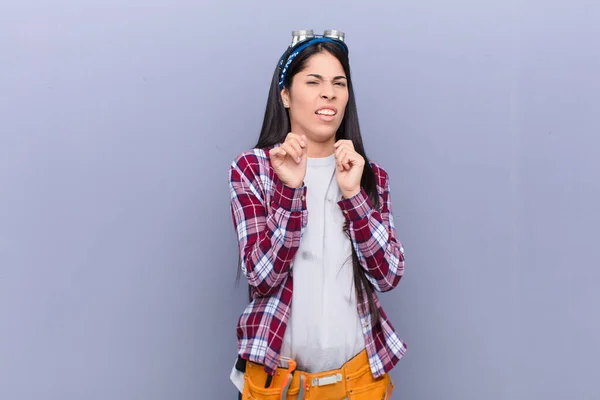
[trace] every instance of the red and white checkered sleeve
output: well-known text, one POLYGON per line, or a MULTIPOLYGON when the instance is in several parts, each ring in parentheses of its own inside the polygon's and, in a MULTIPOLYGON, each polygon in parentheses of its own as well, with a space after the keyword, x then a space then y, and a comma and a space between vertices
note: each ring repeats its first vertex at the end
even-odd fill
POLYGON ((232 164, 229 171, 229 183, 231 198, 231 210, 240 250, 242 271, 258 295, 265 296, 274 294, 282 283, 289 272, 294 257, 299 246, 303 227, 306 226, 307 219, 306 198, 305 200, 306 187, 296 188, 288 187, 279 182, 274 185, 270 208, 265 203, 267 198, 261 178, 261 166, 258 157, 253 153, 246 153, 238 157, 232 164))
POLYGON ((343 199, 338 203, 342 210, 348 223, 349 232, 360 263, 366 272, 367 277, 376 290, 383 292, 393 289, 399 283, 404 271, 404 250, 401 242, 397 239, 392 212, 388 174, 379 166, 372 164, 376 175, 380 206, 380 210, 375 210, 365 190, 361 188, 361 192, 351 198, 343 199))

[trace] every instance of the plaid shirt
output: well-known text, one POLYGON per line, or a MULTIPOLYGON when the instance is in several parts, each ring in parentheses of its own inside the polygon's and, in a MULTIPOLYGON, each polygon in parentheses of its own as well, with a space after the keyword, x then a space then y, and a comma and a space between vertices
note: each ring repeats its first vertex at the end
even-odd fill
MULTIPOLYGON (((308 219, 305 194, 307 187, 293 188, 284 185, 278 178, 270 164, 269 149, 253 149, 238 156, 231 165, 229 172, 232 216, 239 243, 239 248, 242 260, 241 267, 252 289, 253 299, 239 319, 237 327, 238 353, 240 357, 264 365, 266 372, 273 374, 279 363, 281 345, 291 309, 293 282, 293 261, 308 219)), ((351 239, 361 265, 376 291, 384 292, 393 289, 402 278, 404 266, 404 249, 396 237, 392 213, 387 173, 375 163, 371 163, 376 176, 381 210, 375 210, 364 189, 354 197, 340 200, 338 204, 347 220, 351 239)), ((373 326, 365 295, 365 307, 358 307, 372 374, 376 378, 389 371, 405 353, 407 347, 395 332, 375 294, 374 301, 380 312, 380 323, 373 326)))

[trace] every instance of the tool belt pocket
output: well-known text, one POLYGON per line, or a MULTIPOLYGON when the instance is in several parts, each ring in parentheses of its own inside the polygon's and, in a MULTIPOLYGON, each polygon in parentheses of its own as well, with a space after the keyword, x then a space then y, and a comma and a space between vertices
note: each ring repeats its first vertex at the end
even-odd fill
POLYGON ((367 384, 354 387, 350 390, 349 396, 349 400, 390 400, 394 389, 394 386, 388 374, 385 374, 384 376, 372 383, 367 384))
MULTIPOLYGON (((281 400, 280 398, 281 394, 279 389, 275 388, 270 389, 262 387, 264 385, 259 385, 255 383, 250 375, 246 373, 244 376, 245 380, 242 395, 242 400, 281 400)), ((260 379, 259 382, 264 382, 264 379, 260 379)))
MULTIPOLYGON (((264 371, 252 370, 249 374, 248 369, 244 376, 245 380, 242 395, 242 400, 282 400, 282 396, 281 379, 274 379, 271 388, 265 388, 264 384, 267 375, 264 371)), ((286 399, 296 399, 299 392, 299 387, 290 387, 287 392, 286 399)))

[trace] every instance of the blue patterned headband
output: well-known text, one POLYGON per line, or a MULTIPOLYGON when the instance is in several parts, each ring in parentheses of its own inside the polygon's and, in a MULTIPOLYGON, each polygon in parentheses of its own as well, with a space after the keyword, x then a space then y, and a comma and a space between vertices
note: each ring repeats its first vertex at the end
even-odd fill
POLYGON ((288 69, 293 61, 303 50, 312 45, 325 42, 334 43, 340 46, 347 54, 348 48, 344 41, 344 33, 336 31, 325 31, 324 36, 316 36, 312 34, 312 31, 295 31, 292 33, 293 37, 293 42, 283 55, 280 60, 279 68, 280 74, 279 86, 281 90, 284 88, 284 83, 288 69))

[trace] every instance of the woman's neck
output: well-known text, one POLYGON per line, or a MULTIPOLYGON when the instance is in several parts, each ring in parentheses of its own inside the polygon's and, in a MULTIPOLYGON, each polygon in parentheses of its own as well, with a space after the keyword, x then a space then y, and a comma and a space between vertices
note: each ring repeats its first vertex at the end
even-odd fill
POLYGON ((314 142, 307 138, 307 156, 310 158, 324 158, 332 155, 334 152, 335 137, 333 137, 325 142, 314 142))

